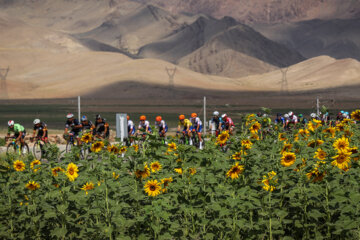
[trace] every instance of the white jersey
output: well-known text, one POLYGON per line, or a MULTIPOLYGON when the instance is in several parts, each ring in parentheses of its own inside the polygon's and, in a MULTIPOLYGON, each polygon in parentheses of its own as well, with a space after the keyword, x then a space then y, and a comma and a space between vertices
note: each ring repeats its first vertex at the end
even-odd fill
POLYGON ((190 120, 193 126, 202 126, 202 122, 199 117, 195 117, 197 118, 190 118, 190 120))
POLYGON ((146 127, 150 128, 150 124, 149 121, 145 120, 143 124, 140 120, 139 127, 137 128, 142 129, 146 129, 146 127))
POLYGON ((288 118, 287 118, 286 122, 289 123, 295 123, 295 125, 298 121, 298 117, 295 115, 293 115, 291 119, 290 117, 288 118))
POLYGON ((165 129, 166 125, 165 121, 163 120, 161 120, 160 123, 156 122, 155 123, 156 127, 160 128, 165 129))
POLYGON ((128 129, 133 129, 135 127, 133 121, 131 120, 126 121, 128 122, 128 129))

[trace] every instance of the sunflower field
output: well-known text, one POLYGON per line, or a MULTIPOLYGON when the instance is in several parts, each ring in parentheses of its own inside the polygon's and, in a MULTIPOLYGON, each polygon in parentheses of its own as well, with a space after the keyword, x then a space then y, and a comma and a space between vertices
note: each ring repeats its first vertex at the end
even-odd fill
POLYGON ((61 154, 55 144, 49 147, 46 161, 39 161, 32 156, 0 155, 0 239, 7 239, 360 239, 360 170, 359 159, 360 131, 359 126, 360 110, 352 114, 353 120, 347 119, 333 126, 326 126, 316 120, 287 132, 277 126, 268 127, 262 119, 252 115, 247 115, 243 126, 238 126, 235 136, 224 132, 217 137, 209 138, 203 151, 190 146, 177 144, 177 139, 171 139, 166 146, 155 136, 149 135, 141 147, 136 145, 129 147, 110 145, 99 142, 92 144, 92 151, 85 160, 81 158, 75 147, 71 153, 61 154))

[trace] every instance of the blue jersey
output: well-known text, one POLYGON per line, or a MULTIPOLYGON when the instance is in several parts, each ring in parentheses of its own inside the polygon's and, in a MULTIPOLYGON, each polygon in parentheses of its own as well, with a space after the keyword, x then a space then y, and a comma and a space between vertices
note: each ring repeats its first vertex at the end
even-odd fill
POLYGON ((275 124, 279 124, 280 123, 285 124, 285 120, 282 116, 280 119, 276 118, 275 120, 275 124))

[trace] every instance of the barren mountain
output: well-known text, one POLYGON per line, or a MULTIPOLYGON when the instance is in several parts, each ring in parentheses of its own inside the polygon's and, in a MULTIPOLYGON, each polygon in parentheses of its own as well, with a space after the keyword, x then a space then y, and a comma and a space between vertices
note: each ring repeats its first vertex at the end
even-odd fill
POLYGON ((332 20, 315 20, 293 23, 282 23, 269 25, 267 24, 259 24, 253 25, 254 28, 268 38, 285 45, 299 52, 304 56, 309 58, 322 55, 328 55, 337 59, 346 58, 354 58, 360 61, 360 18, 356 19, 350 19, 342 20, 338 19, 332 20))
POLYGON ((312 19, 345 19, 349 18, 360 17, 360 1, 356 0, 250 0, 186 0, 136 0, 139 2, 156 4, 174 13, 181 13, 183 12, 195 14, 206 14, 217 18, 221 18, 225 16, 230 16, 244 23, 272 23, 307 20, 312 19))

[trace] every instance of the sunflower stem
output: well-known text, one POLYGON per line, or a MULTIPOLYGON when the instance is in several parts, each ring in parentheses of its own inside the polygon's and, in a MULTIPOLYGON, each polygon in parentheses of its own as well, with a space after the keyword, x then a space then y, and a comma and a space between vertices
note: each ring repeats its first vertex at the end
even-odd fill
MULTIPOLYGON (((108 189, 106 181, 104 182, 105 186, 105 193, 106 207, 107 213, 106 211, 106 216, 108 224, 108 227, 111 228, 110 210, 109 209, 108 193, 108 189)), ((112 240, 112 231, 109 231, 109 236, 110 240, 112 240)))
POLYGON ((273 192, 269 191, 268 199, 269 203, 269 239, 271 240, 273 239, 272 234, 272 221, 271 206, 272 208, 271 203, 271 193, 273 192))

